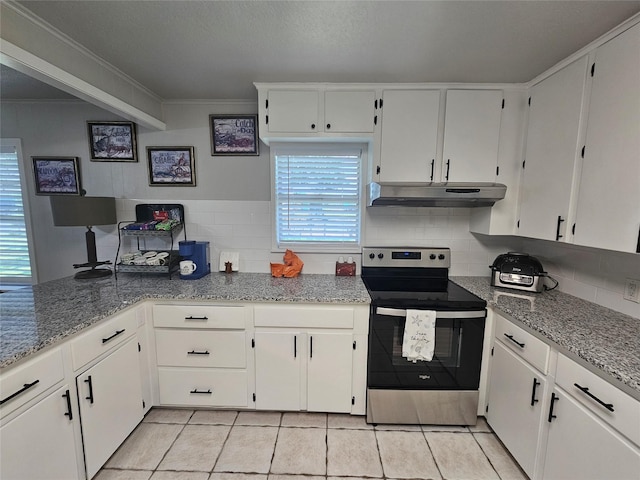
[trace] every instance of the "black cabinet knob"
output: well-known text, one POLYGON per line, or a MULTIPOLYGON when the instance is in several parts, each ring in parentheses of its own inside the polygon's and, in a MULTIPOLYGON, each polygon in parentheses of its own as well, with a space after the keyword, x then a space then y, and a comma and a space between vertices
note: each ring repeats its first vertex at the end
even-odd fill
POLYGON ((327 124, 326 127, 327 130, 331 128, 331 124, 327 124))
POLYGON ((375 258, 375 254, 374 253, 370 253, 369 256, 370 259, 374 259, 375 258))
POLYGON ((379 253, 378 256, 379 259, 381 259, 385 256, 381 253, 379 253))
POLYGON ((316 125, 315 124, 311 124, 311 129, 315 129, 316 125))
POLYGON ((439 254, 438 257, 438 259, 443 260, 445 259, 445 255, 443 254, 439 254))
POLYGON ((435 260, 436 259, 436 255, 434 254, 430 254, 429 258, 432 260, 435 260))

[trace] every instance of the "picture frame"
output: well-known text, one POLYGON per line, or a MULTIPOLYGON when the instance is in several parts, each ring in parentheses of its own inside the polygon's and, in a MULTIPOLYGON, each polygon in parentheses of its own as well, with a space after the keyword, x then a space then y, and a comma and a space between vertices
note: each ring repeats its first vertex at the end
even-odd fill
POLYGON ((36 195, 81 195, 82 191, 80 183, 79 164, 79 157, 66 157, 46 156, 36 157, 32 157, 35 185, 35 191, 36 195))
POLYGON ((108 121, 89 121, 87 123, 90 154, 90 160, 98 162, 138 162, 137 151, 136 124, 132 122, 120 121, 106 122, 108 121))
POLYGON ((196 186, 195 171, 195 162, 194 147, 190 146, 174 146, 170 147, 158 146, 147 147, 147 151, 149 175, 149 186, 196 186))
POLYGON ((210 115, 210 124, 212 156, 236 156, 259 155, 258 122, 258 115, 210 115))

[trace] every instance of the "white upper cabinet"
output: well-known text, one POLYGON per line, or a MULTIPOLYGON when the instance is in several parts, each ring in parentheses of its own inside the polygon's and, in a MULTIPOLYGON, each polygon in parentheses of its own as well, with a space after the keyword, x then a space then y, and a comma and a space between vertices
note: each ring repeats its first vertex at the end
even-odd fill
POLYGON ((448 90, 446 96, 446 107, 444 133, 443 168, 441 178, 442 182, 494 182, 497 176, 498 152, 503 94, 500 90, 448 90))
POLYGON ((585 56, 535 85, 530 89, 529 114, 525 159, 523 166, 518 234, 523 236, 548 240, 557 240, 566 241, 569 222, 570 204, 576 159, 580 151, 579 142, 581 112, 587 72, 588 58, 585 56))
POLYGON ((268 102, 267 106, 268 116, 266 123, 269 132, 288 132, 297 133, 304 132, 308 133, 320 131, 319 120, 319 101, 320 93, 316 90, 270 90, 268 93, 268 102))
POLYGON ((435 181, 434 177, 437 145, 440 98, 440 90, 384 90, 382 96, 382 123, 381 134, 380 167, 379 176, 380 182, 426 182, 435 181))
POLYGON ((640 23, 596 49, 586 137, 585 153, 580 181, 576 217, 574 243, 581 245, 626 252, 637 252, 639 246, 640 224, 640 23))
POLYGON ((376 115, 377 102, 375 89, 345 87, 307 84, 300 86, 265 85, 257 84, 259 99, 259 110, 260 138, 267 143, 271 140, 306 138, 321 140, 325 138, 350 137, 368 138, 372 137, 377 122, 376 115))

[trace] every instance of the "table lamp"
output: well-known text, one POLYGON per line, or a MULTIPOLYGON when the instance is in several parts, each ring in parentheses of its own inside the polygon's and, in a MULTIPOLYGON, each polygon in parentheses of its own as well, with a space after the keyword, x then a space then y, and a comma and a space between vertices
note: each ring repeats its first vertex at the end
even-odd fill
POLYGON ((86 226, 87 230, 86 234, 87 262, 82 264, 74 264, 73 268, 80 268, 89 267, 89 269, 80 271, 75 274, 75 279, 89 279, 105 277, 112 274, 112 270, 108 268, 96 268, 111 263, 110 261, 97 261, 95 234, 92 230, 92 226, 101 225, 111 225, 117 223, 115 198, 109 197, 64 196, 50 196, 50 202, 55 226, 86 226))

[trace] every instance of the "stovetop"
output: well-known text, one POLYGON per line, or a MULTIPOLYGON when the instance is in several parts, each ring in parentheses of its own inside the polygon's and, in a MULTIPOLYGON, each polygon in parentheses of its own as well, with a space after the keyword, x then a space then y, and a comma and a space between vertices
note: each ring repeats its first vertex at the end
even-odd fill
POLYGON ((485 309, 486 302, 454 283, 448 280, 448 268, 450 264, 450 250, 446 248, 394 247, 364 247, 363 254, 362 279, 372 299, 372 305, 400 308, 418 308, 444 310, 464 310, 485 309))

